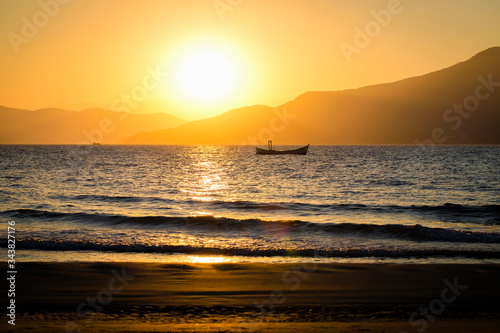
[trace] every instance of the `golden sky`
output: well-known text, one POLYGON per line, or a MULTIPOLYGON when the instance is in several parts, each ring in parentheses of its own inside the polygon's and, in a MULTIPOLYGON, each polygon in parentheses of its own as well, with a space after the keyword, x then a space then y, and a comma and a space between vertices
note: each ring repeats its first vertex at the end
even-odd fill
POLYGON ((339 90, 392 81, 427 73, 462 61, 487 48, 500 45, 500 0, 490 0, 253 0, 5 0, 0 2, 0 32, 3 37, 0 43, 0 105, 30 109, 59 107, 76 110, 92 107, 139 112, 149 106, 164 106, 165 111, 188 120, 203 118, 219 114, 233 108, 257 104, 276 106, 293 99, 308 90, 339 90))

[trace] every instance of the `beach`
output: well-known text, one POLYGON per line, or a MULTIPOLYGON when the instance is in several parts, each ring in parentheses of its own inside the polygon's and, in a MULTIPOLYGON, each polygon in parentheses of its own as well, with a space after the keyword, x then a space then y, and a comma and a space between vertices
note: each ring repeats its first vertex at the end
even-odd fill
POLYGON ((253 264, 231 263, 208 264, 130 263, 63 263, 19 262, 16 284, 16 326, 8 325, 4 313, 0 330, 18 332, 126 332, 239 331, 272 332, 277 331, 338 332, 497 332, 500 321, 500 288, 500 266, 492 264, 457 265, 453 264, 289 264, 253 264))

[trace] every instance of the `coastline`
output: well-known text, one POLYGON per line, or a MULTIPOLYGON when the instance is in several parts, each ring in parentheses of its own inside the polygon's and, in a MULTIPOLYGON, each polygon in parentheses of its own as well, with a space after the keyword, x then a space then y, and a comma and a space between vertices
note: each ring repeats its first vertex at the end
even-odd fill
POLYGON ((434 332, 469 332, 473 331, 494 332, 500 322, 500 288, 500 265, 488 264, 285 264, 230 263, 206 264, 131 263, 64 263, 20 262, 18 268, 16 287, 16 327, 9 325, 4 313, 0 327, 4 331, 26 332, 39 331, 95 332, 204 331, 304 331, 346 332, 359 330, 374 332, 434 332))

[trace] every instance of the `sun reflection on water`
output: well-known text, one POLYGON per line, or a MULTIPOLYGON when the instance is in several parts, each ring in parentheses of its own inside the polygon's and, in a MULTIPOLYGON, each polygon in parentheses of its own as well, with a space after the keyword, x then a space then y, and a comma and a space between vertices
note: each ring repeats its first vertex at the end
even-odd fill
POLYGON ((223 165, 224 158, 220 153, 216 153, 208 147, 197 147, 189 156, 189 161, 184 174, 183 187, 181 191, 189 195, 191 200, 207 202, 216 200, 216 196, 223 196, 228 189, 228 185, 226 179, 227 175, 223 165), (198 150, 205 148, 206 151, 201 152, 198 150))
POLYGON ((192 263, 218 263, 227 262, 231 261, 231 259, 226 257, 216 256, 187 256, 185 261, 192 263))

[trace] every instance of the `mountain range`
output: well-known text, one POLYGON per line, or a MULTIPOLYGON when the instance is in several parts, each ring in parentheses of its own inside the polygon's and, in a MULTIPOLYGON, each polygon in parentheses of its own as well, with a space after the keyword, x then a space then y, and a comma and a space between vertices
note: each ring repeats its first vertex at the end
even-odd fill
POLYGON ((500 144, 500 47, 493 47, 482 52, 465 61, 435 72, 394 82, 340 91, 307 92, 288 102, 275 108, 263 105, 250 106, 232 110, 215 117, 189 122, 163 113, 149 114, 128 114, 101 109, 89 109, 79 112, 57 109, 46 109, 34 111, 20 110, 0 107, 0 143, 83 143, 87 141, 107 143, 134 144, 242 144, 261 145, 272 139, 277 144, 500 144))
POLYGON ((93 108, 80 111, 74 111, 54 108, 50 108, 31 111, 0 106, 0 144, 89 144, 95 142, 106 144, 111 144, 142 131, 153 131, 170 127, 176 127, 186 122, 182 119, 163 113, 154 113, 140 114, 124 112, 119 112, 103 109, 93 108))

